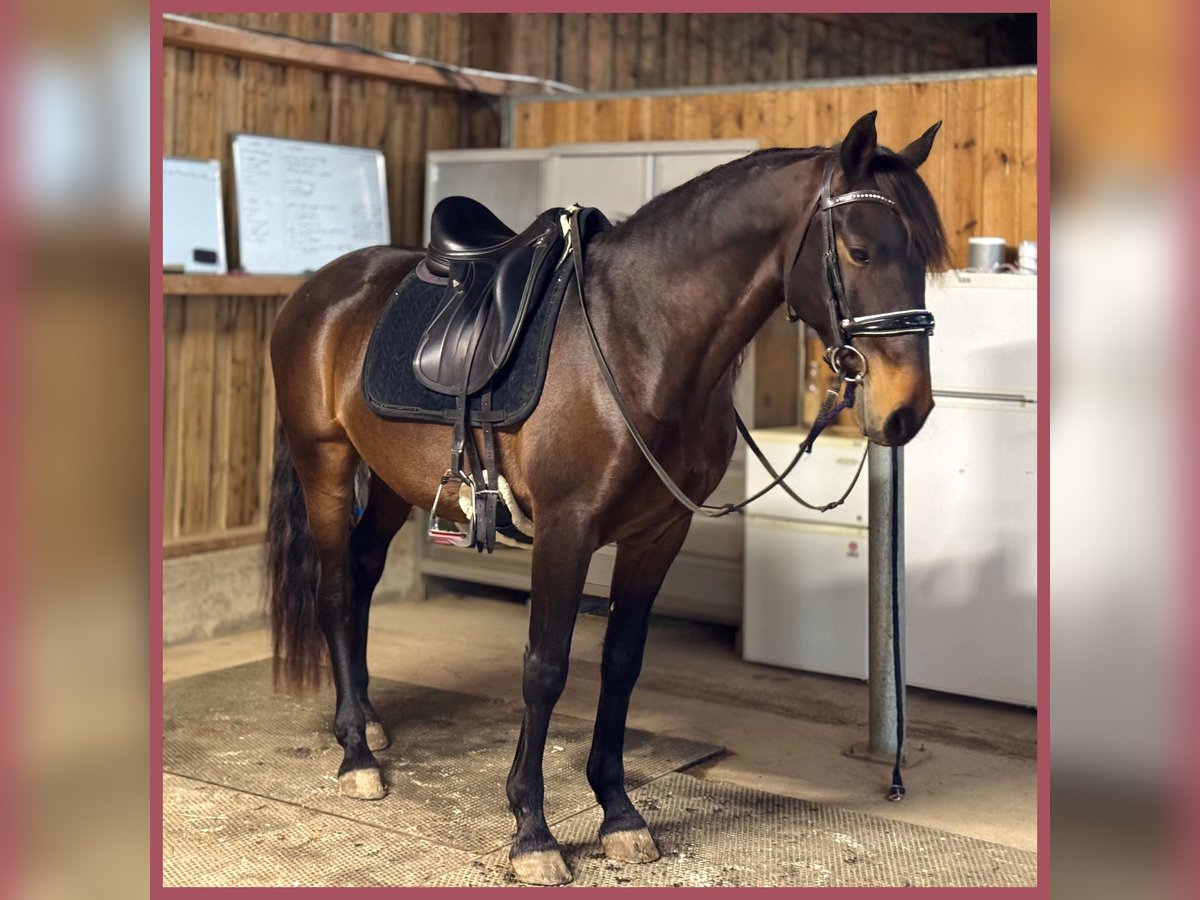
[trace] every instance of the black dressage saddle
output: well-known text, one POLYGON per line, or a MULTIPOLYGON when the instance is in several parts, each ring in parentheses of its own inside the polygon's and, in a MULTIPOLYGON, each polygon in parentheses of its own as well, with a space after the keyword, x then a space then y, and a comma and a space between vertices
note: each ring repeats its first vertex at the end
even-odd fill
POLYGON ((575 272, 571 255, 582 265, 583 250, 594 236, 612 227, 600 210, 576 207, 546 210, 518 235, 477 200, 450 196, 435 206, 426 256, 394 292, 372 333, 363 367, 363 391, 369 407, 385 418, 446 422, 453 425, 450 463, 440 482, 433 510, 447 485, 455 484, 456 499, 464 498, 473 513, 466 533, 432 514, 428 533, 433 542, 493 550, 497 528, 516 539, 509 510, 496 507, 500 490, 496 461, 494 428, 522 422, 536 406, 544 383, 557 315, 575 272))
POLYGON ((455 395, 472 395, 482 390, 508 360, 531 308, 543 297, 563 256, 566 241, 558 210, 547 210, 519 235, 512 231, 483 205, 467 197, 446 197, 435 207, 431 221, 431 237, 424 266, 432 276, 448 278, 448 288, 434 318, 421 337, 413 367, 417 379, 430 390, 455 395))

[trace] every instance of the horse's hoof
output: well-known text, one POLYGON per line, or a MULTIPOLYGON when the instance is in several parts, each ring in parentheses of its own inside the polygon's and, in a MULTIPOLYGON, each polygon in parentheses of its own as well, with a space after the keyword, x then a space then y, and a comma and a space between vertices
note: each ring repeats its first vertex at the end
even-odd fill
POLYGON ((615 831, 601 836, 602 845, 606 858, 615 861, 629 863, 648 863, 660 859, 660 853, 648 829, 642 828, 635 830, 615 831))
POLYGON ((572 880, 572 875, 558 849, 532 852, 515 856, 510 859, 514 875, 518 881, 525 884, 549 886, 567 884, 572 880))
POLYGON ((365 735, 368 748, 373 752, 385 750, 390 746, 390 738, 380 722, 367 722, 365 729, 365 735))
POLYGON ((386 792, 379 768, 353 770, 345 773, 338 777, 339 792, 342 796, 360 800, 378 800, 383 798, 386 792))

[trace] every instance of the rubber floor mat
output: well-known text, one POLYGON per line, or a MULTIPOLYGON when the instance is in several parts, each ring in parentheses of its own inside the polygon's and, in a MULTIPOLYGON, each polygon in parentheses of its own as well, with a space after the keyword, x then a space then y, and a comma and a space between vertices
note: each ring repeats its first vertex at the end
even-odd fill
MULTIPOLYGON (((379 678, 372 679, 372 700, 393 741, 389 749, 376 753, 389 793, 382 801, 366 802, 340 797, 335 776, 343 755, 331 732, 334 707, 331 687, 299 697, 272 690, 270 661, 261 661, 167 683, 164 687, 164 771, 430 840, 448 847, 482 854, 508 843, 513 825, 504 790, 520 727, 520 705, 379 678)), ((574 815, 596 804, 584 773, 593 723, 577 718, 556 715, 552 720, 544 763, 547 818, 551 823, 574 815)), ((715 755, 721 748, 705 743, 630 730, 626 740, 626 783, 632 788, 715 755)))

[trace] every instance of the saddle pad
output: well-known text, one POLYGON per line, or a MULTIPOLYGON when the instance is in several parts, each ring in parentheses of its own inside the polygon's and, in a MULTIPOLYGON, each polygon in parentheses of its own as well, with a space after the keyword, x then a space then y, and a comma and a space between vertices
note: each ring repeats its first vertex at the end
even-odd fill
MULTIPOLYGON (((455 417, 455 398, 424 387, 414 376, 413 361, 420 338, 434 315, 446 287, 421 280, 415 270, 404 279, 389 300, 372 333, 365 357, 362 379, 363 394, 372 411, 387 419, 451 423, 455 417)), ((571 270, 569 261, 559 267, 544 295, 527 318, 514 350, 492 381, 492 411, 483 414, 478 396, 470 398, 472 423, 477 425, 487 421, 497 425, 513 425, 526 419, 537 405, 544 385, 550 346, 571 270)))

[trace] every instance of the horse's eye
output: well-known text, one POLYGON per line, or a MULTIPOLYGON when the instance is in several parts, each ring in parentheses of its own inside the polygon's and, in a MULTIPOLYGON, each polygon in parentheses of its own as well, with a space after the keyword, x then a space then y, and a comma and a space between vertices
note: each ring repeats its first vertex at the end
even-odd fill
POLYGON ((865 249, 860 247, 853 247, 849 249, 849 255, 854 262, 861 265, 866 265, 870 262, 869 255, 865 249))

